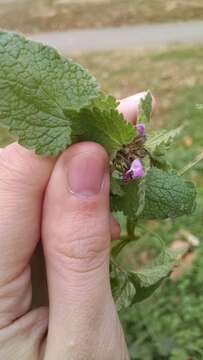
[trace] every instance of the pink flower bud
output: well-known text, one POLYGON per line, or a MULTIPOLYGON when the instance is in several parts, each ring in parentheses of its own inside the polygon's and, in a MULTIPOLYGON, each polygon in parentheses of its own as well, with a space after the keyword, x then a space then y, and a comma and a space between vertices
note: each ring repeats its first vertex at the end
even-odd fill
POLYGON ((131 171, 133 175, 132 174, 133 178, 142 177, 144 176, 144 169, 142 164, 140 160, 139 159, 135 159, 132 163, 129 171, 131 171))
POLYGON ((143 137, 145 134, 145 125, 142 123, 140 123, 136 125, 136 127, 139 133, 139 135, 143 137))
POLYGON ((126 182, 130 180, 130 179, 134 179, 142 177, 145 175, 143 166, 140 160, 139 159, 135 159, 132 163, 129 170, 126 172, 125 173, 123 177, 124 182, 126 182))

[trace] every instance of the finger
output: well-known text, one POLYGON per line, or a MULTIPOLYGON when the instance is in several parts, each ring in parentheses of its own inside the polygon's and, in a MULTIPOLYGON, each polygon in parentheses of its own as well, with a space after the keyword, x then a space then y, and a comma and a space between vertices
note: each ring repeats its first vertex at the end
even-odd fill
POLYGON ((6 326, 18 317, 25 313, 29 308, 31 300, 30 269, 28 265, 31 256, 40 237, 40 220, 43 195, 50 174, 54 164, 53 159, 41 158, 17 144, 12 144, 0 150, 0 236, 0 328, 6 326))
MULTIPOLYGON (((138 93, 129 97, 122 99, 118 107, 118 111, 122 113, 123 113, 124 116, 126 120, 130 121, 128 122, 136 123, 137 116, 140 102, 146 95, 146 92, 141 92, 139 93, 138 93)), ((152 95, 152 108, 154 112, 154 110, 156 106, 156 101, 154 97, 152 95)))
MULTIPOLYGON (((43 214, 42 235, 47 268, 50 306, 50 319, 46 359, 60 358, 65 358, 71 355, 75 359, 84 358, 78 355, 78 351, 85 354, 88 348, 92 349, 90 333, 94 330, 98 334, 103 331, 101 321, 104 309, 113 307, 109 278, 110 225, 109 204, 109 186, 108 159, 106 153, 100 145, 86 142, 74 145, 64 152, 58 160, 52 174, 46 193, 43 214), (78 341, 78 330, 80 334, 79 346, 74 346, 78 341)), ((99 339, 96 335, 98 351, 100 347, 99 339)))

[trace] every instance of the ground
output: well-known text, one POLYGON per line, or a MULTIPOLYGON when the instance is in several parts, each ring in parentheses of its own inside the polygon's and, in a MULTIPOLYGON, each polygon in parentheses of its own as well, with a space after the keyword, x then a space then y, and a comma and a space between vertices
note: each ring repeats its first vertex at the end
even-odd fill
POLYGON ((37 2, 29 2, 23 1, 9 5, 0 5, 1 28, 16 30, 26 33, 44 31, 57 31, 75 28, 85 28, 130 25, 145 23, 194 20, 203 19, 203 4, 202 0, 158 0, 154 1, 150 0, 113 0, 107 1, 96 0, 87 5, 87 1, 63 1, 54 2, 56 5, 48 6, 37 6, 37 2))

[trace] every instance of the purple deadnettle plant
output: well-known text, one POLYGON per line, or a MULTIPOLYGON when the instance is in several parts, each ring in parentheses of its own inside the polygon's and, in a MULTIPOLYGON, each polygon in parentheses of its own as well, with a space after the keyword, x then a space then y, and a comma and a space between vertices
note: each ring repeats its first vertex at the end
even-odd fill
MULTIPOLYGON (((193 183, 180 176, 184 171, 172 169, 167 159, 168 150, 181 129, 161 130, 157 133, 148 131, 148 124, 150 120, 152 111, 152 97, 150 91, 146 92, 141 101, 139 107, 136 126, 126 122, 122 114, 117 111, 118 101, 113 97, 103 92, 94 76, 70 58, 61 56, 55 49, 31 41, 16 33, 0 31, 0 125, 7 128, 18 141, 22 145, 42 156, 56 156, 73 143, 80 141, 93 141, 99 143, 106 149, 110 160, 111 186, 110 203, 112 212, 121 219, 124 225, 121 238, 113 242, 111 255, 110 274, 112 291, 118 310, 144 300, 151 295, 170 274, 177 261, 177 254, 163 246, 156 261, 146 268, 136 269, 127 269, 122 266, 118 256, 124 247, 133 242, 135 247, 144 234, 138 224, 153 219, 162 220, 191 214, 195 208, 196 191, 193 183)), ((186 171, 191 167, 186 165, 186 171)))

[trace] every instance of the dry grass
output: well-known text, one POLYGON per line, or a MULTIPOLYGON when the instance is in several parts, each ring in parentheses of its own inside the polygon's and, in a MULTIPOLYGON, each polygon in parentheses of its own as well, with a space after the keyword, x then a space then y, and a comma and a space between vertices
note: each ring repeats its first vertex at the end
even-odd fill
POLYGON ((203 67, 202 57, 203 55, 203 47, 198 46, 188 47, 180 46, 161 48, 152 51, 132 49, 121 51, 114 51, 102 53, 96 53, 77 56, 75 58, 92 72, 100 82, 103 89, 119 98, 121 98, 137 92, 145 90, 149 88, 155 95, 158 100, 157 120, 158 125, 165 116, 169 113, 179 97, 183 96, 185 92, 190 91, 195 87, 203 85, 202 77, 203 67))
POLYGON ((33 1, 29 2, 19 2, 15 5, 5 6, 1 5, 0 9, 1 23, 1 27, 11 29, 18 30, 24 32, 32 32, 58 30, 74 28, 84 28, 112 26, 133 25, 143 23, 175 21, 182 20, 203 19, 203 0, 124 0, 114 0, 106 1, 102 0, 86 1, 55 1, 53 6, 44 5, 37 6, 37 2, 33 1))

